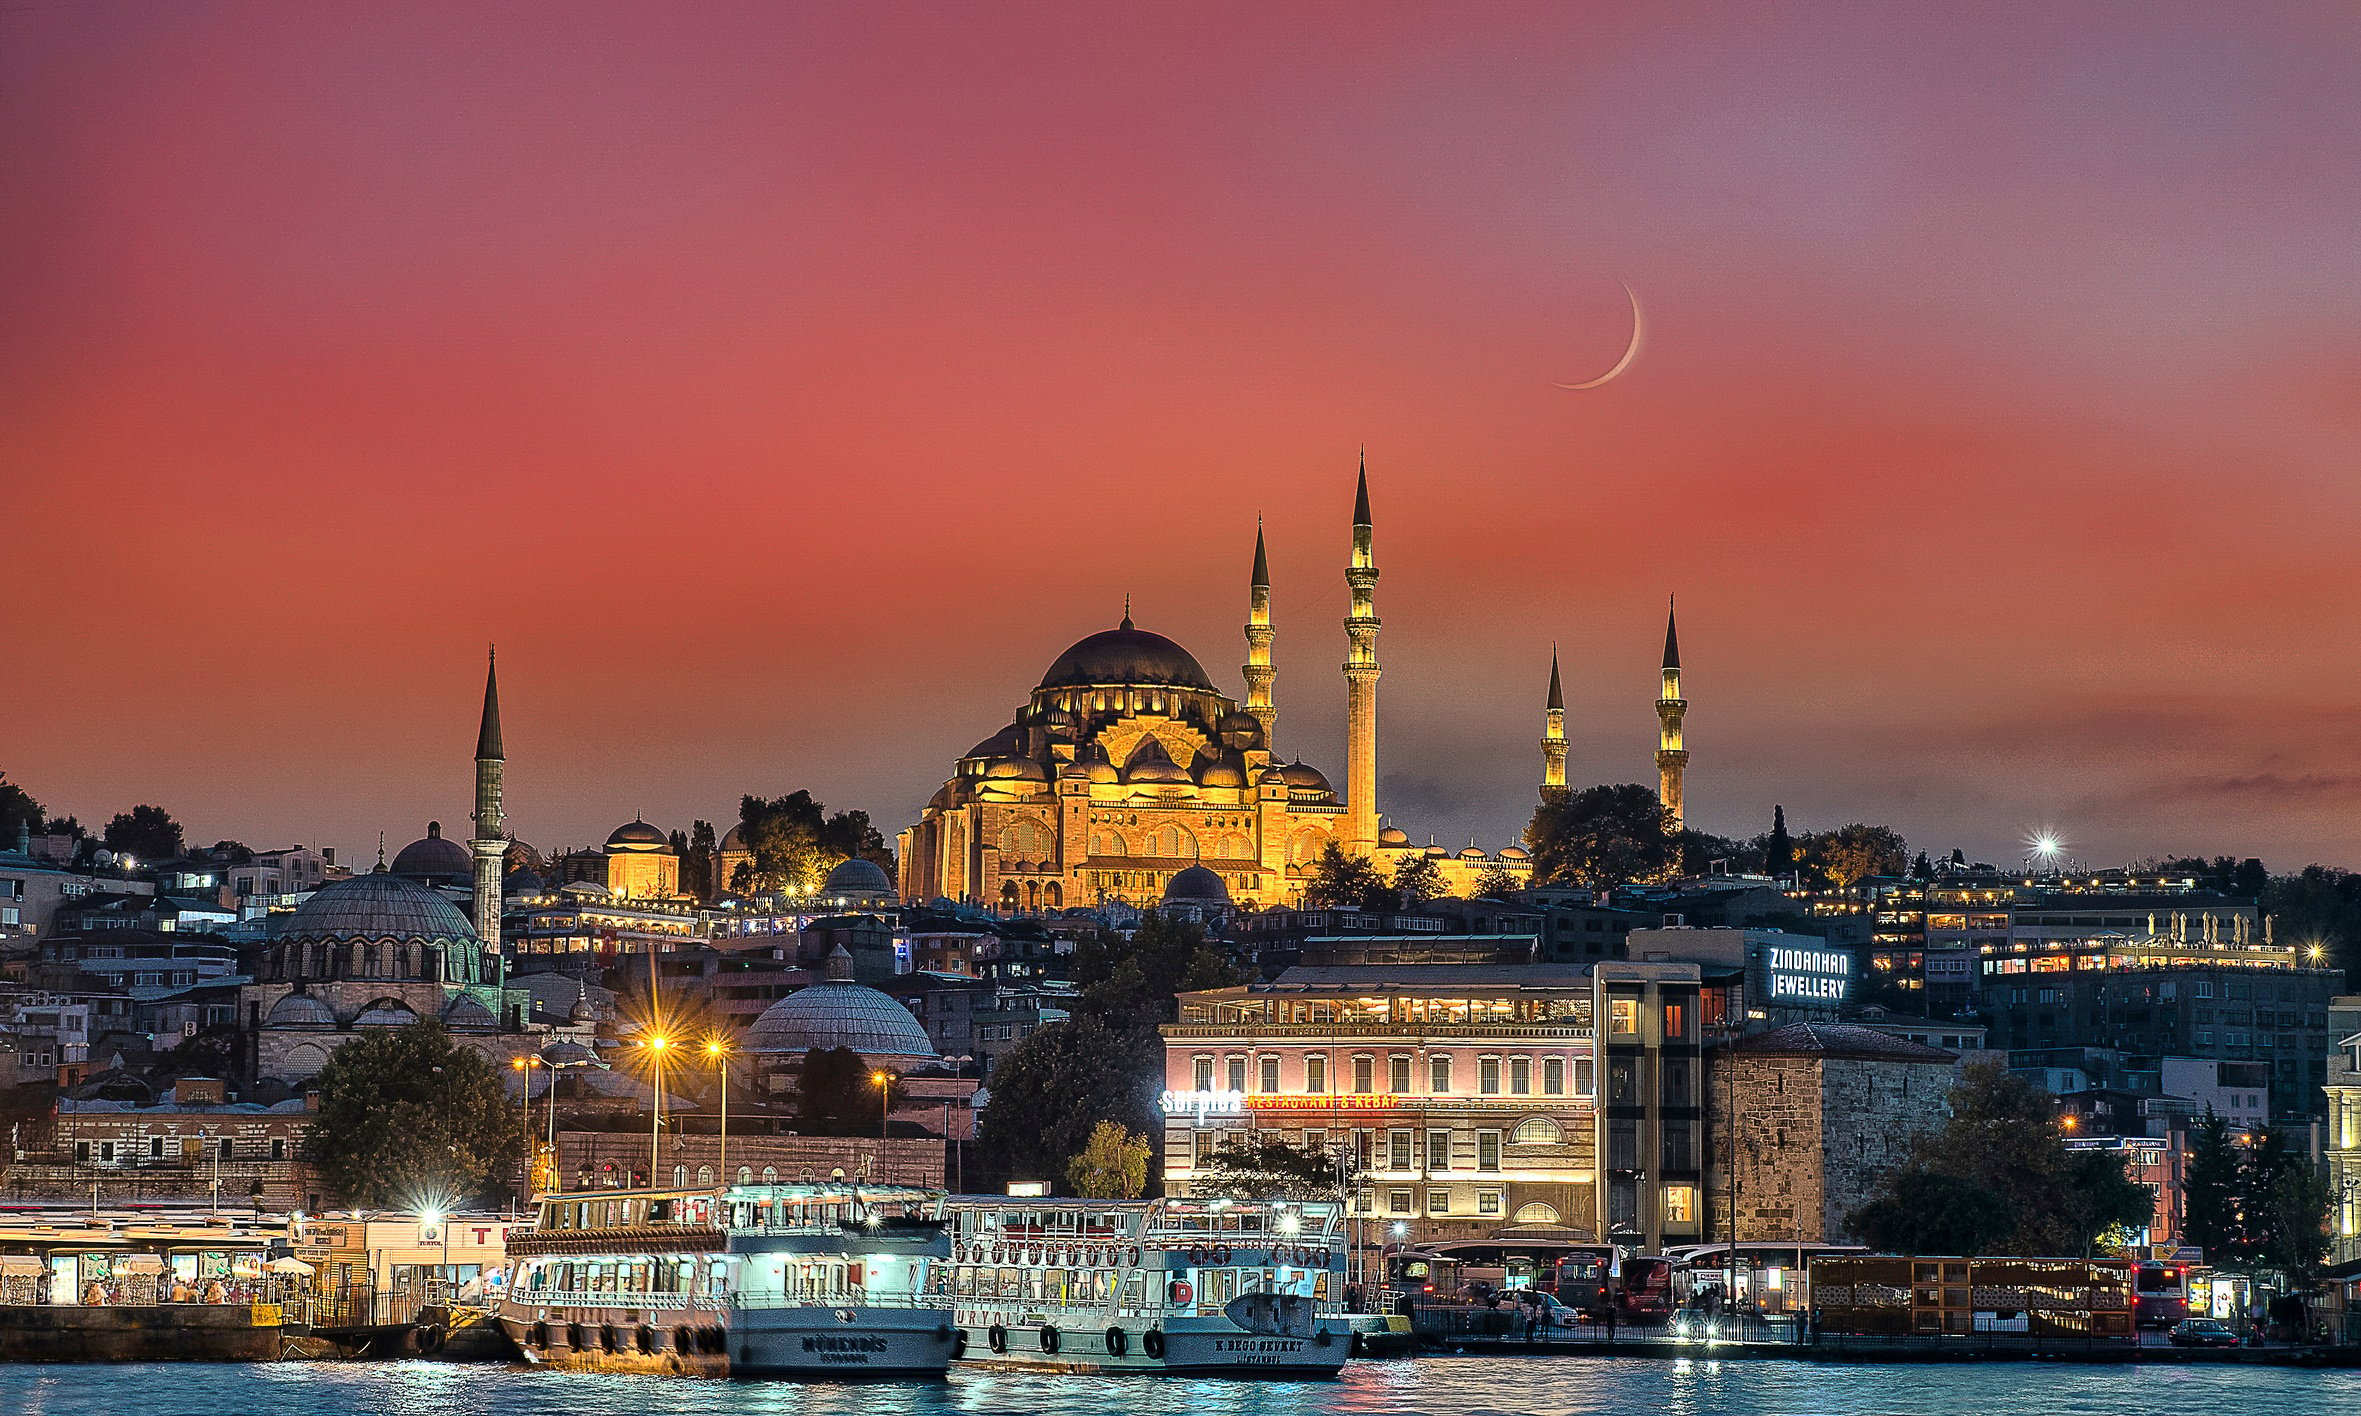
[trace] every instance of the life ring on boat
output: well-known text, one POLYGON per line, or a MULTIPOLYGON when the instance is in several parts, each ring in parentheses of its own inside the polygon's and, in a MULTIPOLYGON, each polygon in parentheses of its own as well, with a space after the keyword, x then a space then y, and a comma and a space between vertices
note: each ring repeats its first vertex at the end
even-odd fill
POLYGON ((1178 1280, 1169 1285, 1168 1298, 1171 1303, 1177 1305, 1185 1305, 1193 1301, 1193 1290, 1191 1284, 1185 1280, 1178 1280))
POLYGON ((990 1350, 996 1354, 1004 1354, 1007 1349, 1007 1331, 1002 1325, 994 1324, 987 1331, 987 1340, 990 1350))
POLYGON ((1140 1263, 1142 1258, 1142 1250, 1138 1245, 1132 1245, 1125 1250, 1127 1266, 1137 1267, 1140 1263))
POLYGON ((1046 1354, 1056 1354, 1060 1347, 1060 1335, 1058 1329, 1052 1325, 1044 1323, 1039 1330, 1038 1344, 1041 1351, 1046 1354))
POLYGON ((1314 1255, 1314 1265, 1323 1269, 1330 1266, 1332 1256, 1330 1249, 1323 1247, 1317 1250, 1314 1255))
POLYGON ((1005 1262, 1005 1245, 994 1245, 991 1252, 993 1264, 999 1264, 1005 1262))
POLYGON ((1028 1266, 1040 1268, 1043 1264, 1043 1250, 1037 1245, 1028 1250, 1029 1256, 1027 1260, 1028 1266))
POLYGON ((1213 1251, 1213 1262, 1217 1267, 1229 1264, 1232 1259, 1232 1251, 1227 1245, 1216 1247, 1213 1251))
POLYGON ((1161 1359, 1165 1352, 1165 1335, 1160 1329, 1152 1327, 1145 1331, 1142 1337, 1143 1353, 1153 1359, 1161 1359))
POLYGON ((1109 1355, 1119 1357, 1125 1355, 1128 1345, 1128 1336, 1120 1326, 1111 1326, 1106 1331, 1104 1337, 1106 1351, 1109 1355))
POLYGON ((1191 1267, 1204 1266, 1207 1262, 1207 1252, 1204 1248, 1192 1246, 1185 1255, 1191 1267))

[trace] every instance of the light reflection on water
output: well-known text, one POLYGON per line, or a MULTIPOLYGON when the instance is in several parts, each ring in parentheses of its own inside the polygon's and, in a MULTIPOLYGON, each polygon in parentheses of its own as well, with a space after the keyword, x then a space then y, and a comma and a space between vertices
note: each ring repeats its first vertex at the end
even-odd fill
POLYGON ((2299 1416, 2361 1409, 2361 1372, 2197 1366, 2092 1367, 2067 1364, 1821 1365, 1794 1362, 1502 1357, 1354 1363, 1334 1382, 1310 1383, 1033 1376, 965 1371, 938 1383, 805 1384, 603 1376, 417 1362, 231 1366, 0 1367, 0 1410, 38 1416, 517 1416, 1144 1416, 1816 1416, 2209 1416, 2299 1416))

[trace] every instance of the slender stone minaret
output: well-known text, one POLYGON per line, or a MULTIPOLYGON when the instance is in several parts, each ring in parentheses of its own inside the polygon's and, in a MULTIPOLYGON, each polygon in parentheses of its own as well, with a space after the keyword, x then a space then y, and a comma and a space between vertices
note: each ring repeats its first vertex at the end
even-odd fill
POLYGON ((1348 851, 1367 856, 1375 851, 1378 828, 1376 800, 1376 688, 1381 669, 1374 650, 1381 623, 1374 611, 1374 587, 1379 575, 1373 556, 1373 532, 1368 499, 1364 450, 1358 480, 1350 562, 1345 574, 1352 598, 1345 624, 1350 643, 1344 671, 1348 689, 1347 797, 1343 844, 1348 851))
POLYGON ((1671 601, 1668 596, 1668 615, 1662 671, 1662 689, 1656 708, 1660 723, 1660 742, 1656 757, 1660 778, 1660 800, 1669 813, 1673 829, 1685 827, 1684 776, 1689 754, 1684 745, 1683 724, 1687 704, 1682 695, 1676 625, 1671 601))
POLYGON ((1540 790, 1544 801, 1563 794, 1566 786, 1565 768, 1568 749, 1564 731, 1565 715, 1561 689, 1557 649, 1553 642, 1550 676, 1546 707, 1546 729, 1541 745, 1544 759, 1544 775, 1540 790))
POLYGON ((496 653, 488 653, 487 679, 476 754, 476 799, 473 837, 470 842, 474 867, 474 923, 488 951, 496 962, 500 985, 505 988, 505 958, 500 941, 504 859, 508 844, 505 834, 502 799, 505 754, 500 722, 496 675, 496 653))
POLYGON ((1276 712, 1272 694, 1275 671, 1270 657, 1275 634, 1271 619, 1270 586, 1262 527, 1258 516, 1257 535, 1250 585, 1250 617, 1244 629, 1249 657, 1241 672, 1247 688, 1244 710, 1261 724, 1264 750, 1275 752, 1274 729, 1276 712))

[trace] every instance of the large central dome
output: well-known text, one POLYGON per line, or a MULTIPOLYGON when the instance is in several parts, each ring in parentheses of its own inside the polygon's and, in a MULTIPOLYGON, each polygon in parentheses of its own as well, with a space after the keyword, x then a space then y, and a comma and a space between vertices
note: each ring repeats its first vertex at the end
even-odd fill
POLYGON ((1072 645, 1052 663, 1038 687, 1042 689, 1097 686, 1170 686, 1209 691, 1215 688, 1203 669, 1189 652, 1163 635, 1135 628, 1127 617, 1119 628, 1093 634, 1072 645))

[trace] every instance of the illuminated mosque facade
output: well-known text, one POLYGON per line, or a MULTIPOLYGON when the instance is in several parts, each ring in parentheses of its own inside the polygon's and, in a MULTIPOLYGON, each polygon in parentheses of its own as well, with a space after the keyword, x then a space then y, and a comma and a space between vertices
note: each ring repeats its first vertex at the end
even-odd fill
MULTIPOLYGON (((1276 751, 1271 595, 1264 541, 1258 528, 1250 583, 1242 702, 1222 693, 1186 648, 1131 621, 1089 636, 1059 654, 1012 721, 968 750, 915 825, 899 834, 900 894, 907 900, 950 899, 1022 913, 1122 900, 1142 907, 1163 901, 1169 886, 1201 899, 1217 881, 1231 902, 1258 907, 1296 903, 1315 863, 1329 844, 1374 861, 1390 877, 1400 859, 1419 852, 1434 858, 1448 892, 1467 895, 1487 875, 1522 884, 1532 867, 1521 846, 1493 852, 1414 845, 1403 830, 1381 823, 1377 799, 1377 569, 1365 467, 1357 487, 1347 583, 1345 780, 1276 751)), ((1543 753, 1543 791, 1564 790, 1564 717, 1554 654, 1543 753)), ((1683 753, 1663 763, 1670 802, 1677 805, 1683 753)), ((1678 717, 1666 721, 1667 747, 1678 748, 1678 717)), ((1667 686, 1675 670, 1668 627, 1667 686)))

